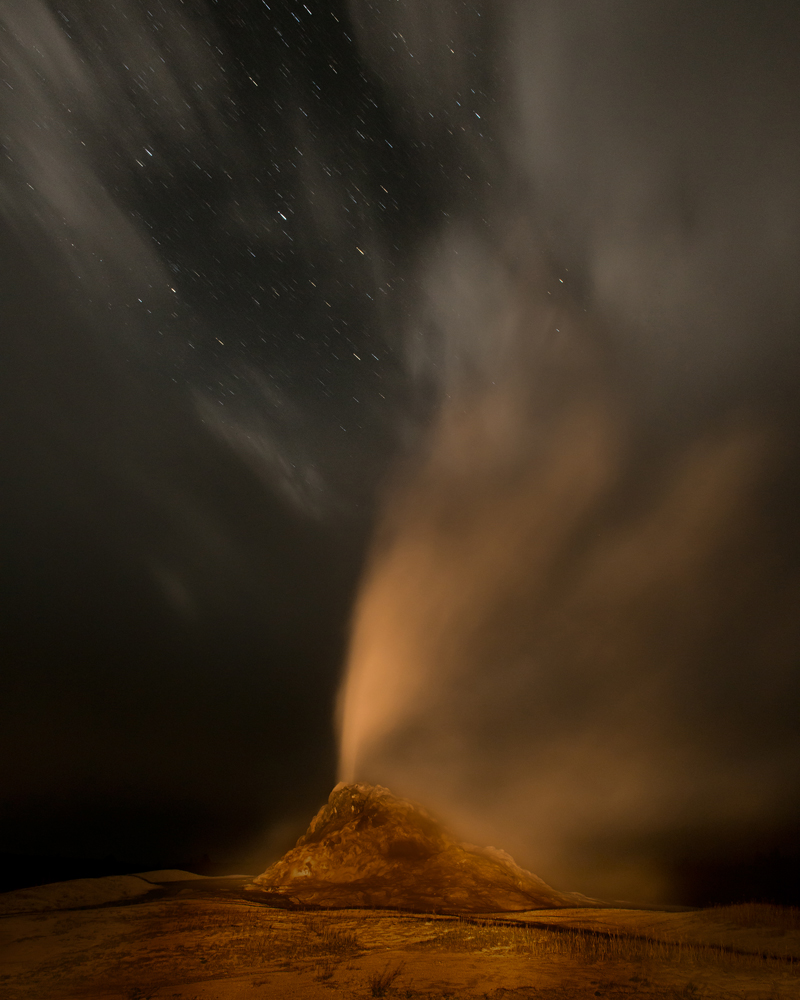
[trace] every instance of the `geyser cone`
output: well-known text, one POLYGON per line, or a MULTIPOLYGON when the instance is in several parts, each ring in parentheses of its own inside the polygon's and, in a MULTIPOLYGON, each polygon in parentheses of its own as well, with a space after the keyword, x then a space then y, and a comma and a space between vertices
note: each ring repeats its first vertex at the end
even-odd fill
POLYGON ((421 807, 392 795, 385 787, 362 784, 338 784, 293 849, 256 879, 255 884, 295 903, 335 908, 377 907, 432 911, 469 912, 496 912, 579 905, 579 898, 557 892, 537 877, 517 866, 511 857, 502 851, 458 843, 421 807))

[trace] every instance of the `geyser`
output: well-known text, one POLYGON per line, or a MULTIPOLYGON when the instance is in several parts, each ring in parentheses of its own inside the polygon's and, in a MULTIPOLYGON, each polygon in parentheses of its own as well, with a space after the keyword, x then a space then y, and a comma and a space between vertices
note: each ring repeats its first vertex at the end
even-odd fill
POLYGON ((753 510, 769 468, 769 437, 747 424, 727 426, 679 451, 645 481, 631 483, 643 463, 602 401, 571 401, 560 416, 530 431, 525 410, 507 388, 444 410, 420 467, 391 498, 357 604, 347 673, 341 693, 341 778, 384 783, 435 808, 459 832, 475 842, 498 843, 558 887, 613 898, 669 901, 673 889, 667 864, 653 843, 678 831, 748 823, 781 810, 786 728, 767 735, 762 729, 777 690, 788 683, 797 628, 792 605, 763 562, 770 531, 753 510))
POLYGON ((351 6, 364 56, 395 98, 406 131, 479 178, 415 260, 406 335, 409 367, 437 396, 419 447, 391 481, 353 618, 350 652, 339 704, 342 779, 380 783, 434 808, 457 832, 478 843, 498 843, 553 884, 607 898, 670 901, 683 895, 681 871, 711 857, 764 854, 800 828, 800 735, 797 730, 800 567, 797 464, 796 330, 800 309, 800 205, 794 180, 800 173, 797 61, 785 45, 780 14, 744 24, 738 8, 703 12, 691 4, 500 3, 469 17, 454 3, 437 7, 411 2, 380 10, 355 0, 351 6), (395 37, 415 39, 414 60, 394 52, 395 37))
POLYGON ((458 843, 424 808, 398 798, 381 786, 338 784, 295 847, 252 883, 267 893, 272 905, 300 906, 390 908, 434 912, 496 912, 582 905, 589 900, 558 893, 536 876, 518 867, 505 851, 458 843))

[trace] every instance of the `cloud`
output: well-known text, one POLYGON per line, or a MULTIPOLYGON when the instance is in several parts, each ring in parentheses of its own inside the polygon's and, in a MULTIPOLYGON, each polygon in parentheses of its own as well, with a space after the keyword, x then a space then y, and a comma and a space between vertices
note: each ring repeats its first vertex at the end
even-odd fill
POLYGON ((245 404, 221 406, 219 400, 198 394, 196 405, 198 416, 214 436, 229 447, 270 491, 281 497, 294 509, 317 520, 339 506, 317 462, 309 451, 307 417, 299 407, 264 375, 249 368, 237 376, 239 392, 247 391, 245 404))
POLYGON ((800 145, 788 124, 798 114, 798 70, 783 39, 789 8, 777 3, 769 16, 756 19, 739 10, 703 11, 683 2, 652 3, 646 12, 627 0, 592 6, 545 2, 509 5, 508 30, 503 42, 510 85, 503 120, 503 141, 512 162, 529 183, 536 225, 550 234, 558 256, 581 272, 592 306, 613 321, 620 337, 631 338, 664 370, 693 369, 689 377, 733 378, 743 362, 770 351, 764 337, 776 343, 778 330, 798 313, 800 296, 793 274, 799 251, 800 198, 793 180, 800 165, 800 145))
POLYGON ((44 237, 91 294, 126 300, 134 294, 167 296, 169 281, 157 247, 139 218, 131 211, 132 191, 141 174, 158 175, 169 170, 164 143, 180 140, 188 149, 200 150, 205 142, 222 133, 217 106, 224 86, 219 70, 199 35, 167 7, 156 23, 136 4, 104 4, 90 13, 63 3, 55 12, 40 0, 8 6, 3 12, 5 83, 0 100, 5 122, 4 149, 7 169, 0 193, 3 210, 26 237, 40 247, 44 237))

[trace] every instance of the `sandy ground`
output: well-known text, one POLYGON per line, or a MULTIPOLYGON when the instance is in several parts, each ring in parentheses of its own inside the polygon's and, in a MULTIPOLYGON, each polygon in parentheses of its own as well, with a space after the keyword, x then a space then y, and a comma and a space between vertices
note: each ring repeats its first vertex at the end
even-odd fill
POLYGON ((266 908, 247 891, 247 879, 176 879, 168 873, 147 873, 145 893, 133 893, 137 883, 119 882, 117 901, 110 880, 85 880, 0 896, 0 997, 4 1000, 79 1000, 247 1000, 367 998, 374 996, 462 1000, 565 1000, 594 997, 665 1000, 707 997, 749 1000, 798 1000, 800 983, 800 929, 776 912, 715 910, 674 913, 628 910, 538 911, 502 917, 502 922, 380 911, 293 912, 266 908))

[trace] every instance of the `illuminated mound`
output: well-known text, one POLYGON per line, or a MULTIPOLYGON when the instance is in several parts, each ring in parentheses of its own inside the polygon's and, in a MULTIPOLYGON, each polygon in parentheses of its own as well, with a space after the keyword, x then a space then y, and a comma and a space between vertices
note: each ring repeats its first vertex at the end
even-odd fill
POLYGON ((532 874, 518 867, 506 853, 489 848, 483 849, 455 842, 433 818, 417 805, 397 798, 382 786, 338 784, 293 849, 254 880, 254 884, 273 895, 276 902, 337 908, 395 908, 421 911, 494 912, 577 905, 576 899, 559 893, 532 874))

